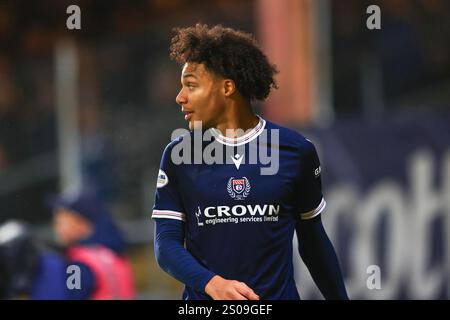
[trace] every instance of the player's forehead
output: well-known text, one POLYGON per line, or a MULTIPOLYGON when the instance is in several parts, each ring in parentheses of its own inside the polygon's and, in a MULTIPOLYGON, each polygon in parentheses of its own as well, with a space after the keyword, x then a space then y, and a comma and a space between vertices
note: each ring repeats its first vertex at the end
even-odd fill
POLYGON ((187 78, 199 80, 199 81, 206 80, 212 80, 213 78, 213 74, 209 71, 208 71, 203 63, 187 62, 186 62, 183 67, 182 69, 181 80, 187 79, 187 78))

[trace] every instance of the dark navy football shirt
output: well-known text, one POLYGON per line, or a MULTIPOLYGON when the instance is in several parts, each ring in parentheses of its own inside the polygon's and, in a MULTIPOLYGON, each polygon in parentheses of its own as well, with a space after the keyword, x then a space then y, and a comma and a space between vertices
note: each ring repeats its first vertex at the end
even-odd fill
MULTIPOLYGON (((260 118, 259 125, 237 139, 230 139, 221 135, 217 129, 209 129, 211 140, 202 142, 202 151, 221 150, 223 163, 194 163, 194 152, 185 151, 183 147, 195 145, 193 132, 177 138, 167 146, 162 157, 152 218, 182 220, 185 224, 185 247, 207 269, 227 279, 243 281, 263 299, 299 299, 294 279, 292 256, 292 243, 296 222, 300 219, 310 219, 320 214, 326 205, 321 192, 320 165, 314 144, 298 133, 260 118), (263 175, 260 169, 269 167, 268 160, 255 161, 255 154, 278 156, 278 170, 275 174, 263 175), (179 163, 180 155, 191 155, 191 163, 179 163)), ((205 293, 186 287, 183 295, 184 299, 209 299, 205 293)))

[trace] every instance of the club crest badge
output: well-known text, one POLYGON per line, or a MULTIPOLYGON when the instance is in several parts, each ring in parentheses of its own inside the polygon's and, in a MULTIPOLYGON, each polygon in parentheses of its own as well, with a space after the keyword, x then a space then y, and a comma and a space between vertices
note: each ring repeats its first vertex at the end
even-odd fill
POLYGON ((227 190, 231 198, 235 199, 236 200, 242 200, 247 197, 251 189, 250 183, 248 179, 246 177, 238 178, 231 177, 228 181, 227 186, 227 190))

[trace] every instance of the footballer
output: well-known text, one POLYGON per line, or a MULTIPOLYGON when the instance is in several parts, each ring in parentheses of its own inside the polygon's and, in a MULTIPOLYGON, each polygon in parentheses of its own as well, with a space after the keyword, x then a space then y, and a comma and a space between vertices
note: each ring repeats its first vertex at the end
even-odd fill
POLYGON ((297 132, 266 120, 253 111, 252 102, 265 100, 273 88, 278 88, 273 78, 277 71, 260 49, 252 35, 218 25, 211 27, 201 24, 185 28, 177 28, 171 42, 170 56, 182 66, 181 89, 176 98, 190 130, 188 134, 182 135, 168 144, 162 155, 152 216, 155 225, 154 242, 156 259, 160 267, 185 285, 182 299, 256 300, 271 299, 300 300, 294 279, 293 260, 293 235, 298 236, 298 251, 325 299, 348 299, 337 256, 321 222, 321 214, 327 206, 321 190, 321 172, 319 160, 313 143, 297 132), (184 147, 196 146, 192 141, 197 131, 203 134, 209 133, 210 139, 203 139, 200 145, 202 149, 215 150, 214 156, 224 159, 213 163, 175 162, 174 158, 183 149, 184 155, 199 152, 184 147), (263 172, 263 163, 250 161, 250 155, 265 153, 277 156, 279 165, 275 173, 269 174, 263 172))

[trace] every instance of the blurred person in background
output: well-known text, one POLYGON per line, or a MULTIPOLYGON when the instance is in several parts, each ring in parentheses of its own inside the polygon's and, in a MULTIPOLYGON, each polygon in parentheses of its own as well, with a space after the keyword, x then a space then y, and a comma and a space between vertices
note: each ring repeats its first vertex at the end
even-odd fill
POLYGON ((132 299, 135 295, 134 283, 132 270, 128 260, 123 254, 126 247, 125 242, 110 214, 103 203, 93 195, 83 194, 68 196, 63 196, 51 202, 54 216, 53 224, 57 240, 64 248, 65 256, 72 262, 80 266, 82 283, 81 290, 77 290, 79 299, 132 299))
POLYGON ((218 25, 211 28, 198 24, 192 27, 175 29, 176 33, 171 42, 171 57, 183 66, 180 91, 176 99, 189 124, 190 132, 176 138, 164 150, 158 175, 156 195, 152 216, 155 222, 155 256, 161 268, 186 285, 182 299, 248 300, 271 299, 300 300, 294 279, 292 248, 293 235, 296 231, 299 244, 299 252, 325 299, 348 299, 336 253, 322 225, 321 214, 326 204, 322 194, 319 159, 313 143, 298 133, 265 120, 255 114, 251 106, 252 101, 265 99, 276 85, 274 79, 276 70, 259 48, 251 35, 218 25), (200 149, 192 150, 192 155, 212 146, 223 155, 230 155, 235 165, 223 158, 212 164, 185 162, 175 164, 172 151, 191 153, 182 148, 185 141, 190 148, 194 132, 212 129, 212 142, 199 142, 200 149), (259 171, 262 162, 249 165, 250 147, 271 149, 271 154, 279 152, 279 171, 265 175, 259 171), (268 141, 267 135, 279 135, 279 142, 268 141), (257 146, 247 143, 256 139, 257 146))
MULTIPOLYGON (((37 241, 37 238, 26 224, 16 221, 7 221, 0 226, 0 299, 66 300, 103 299, 130 299, 134 297, 134 287, 130 268, 126 260, 118 254, 124 249, 123 242, 112 226, 107 226, 108 222, 104 222, 103 230, 94 233, 92 223, 79 214, 71 212, 70 209, 58 209, 55 218, 56 227, 59 239, 66 247, 65 254, 52 249, 37 241), (68 267, 75 265, 79 267, 80 287, 69 289, 67 282, 70 275, 67 273, 68 267)), ((72 208, 80 209, 76 204, 68 205, 72 208)))
POLYGON ((36 239, 27 225, 21 222, 11 220, 0 225, 0 299, 8 299, 25 298, 42 300, 47 299, 55 299, 62 300, 76 298, 71 290, 67 290, 66 281, 66 269, 69 263, 64 256, 40 245, 36 243, 36 239))

